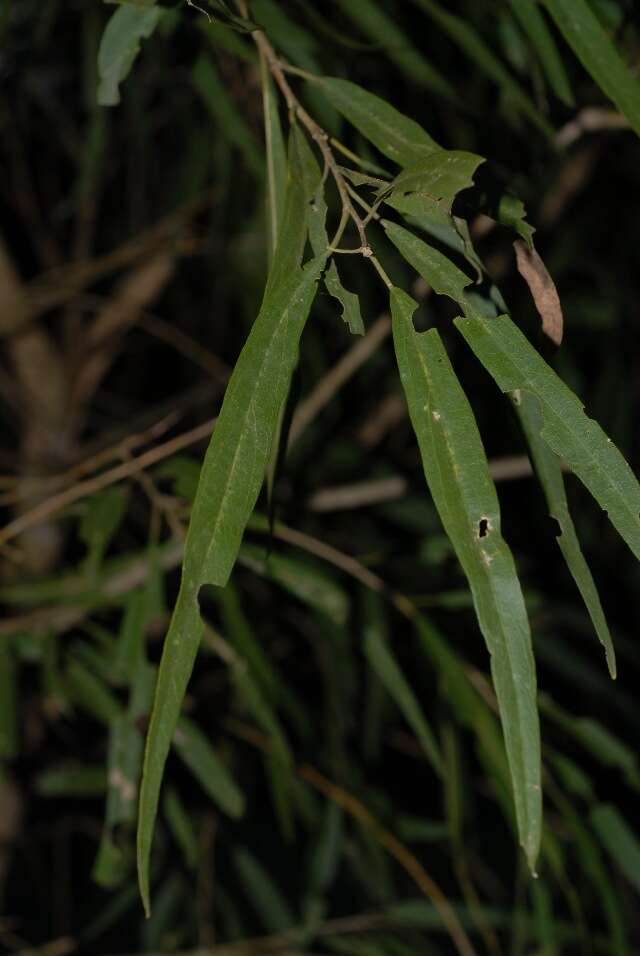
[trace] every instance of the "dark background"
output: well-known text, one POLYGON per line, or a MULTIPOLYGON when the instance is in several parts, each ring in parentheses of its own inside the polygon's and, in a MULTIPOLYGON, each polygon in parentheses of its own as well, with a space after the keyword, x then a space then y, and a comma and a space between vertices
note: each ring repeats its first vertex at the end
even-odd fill
MULTIPOLYGON (((0 113, 1 335, 0 389, 2 500, 5 521, 51 492, 25 488, 25 474, 45 481, 116 445, 112 466, 127 459, 122 442, 174 414, 157 443, 186 432, 215 414, 231 369, 259 307, 266 269, 261 86, 250 37, 212 27, 197 9, 177 5, 142 49, 115 109, 96 106, 96 56, 103 26, 114 8, 94 2, 13 1, 2 10, 0 113), (222 85, 211 105, 192 78, 200 56, 209 58, 222 85), (112 323, 105 338, 91 339, 105 313, 112 323), (31 309, 20 334, 12 334, 14 316, 31 309), (85 377, 96 357, 101 370, 93 384, 85 377)), ((480 953, 634 953, 640 941, 636 890, 589 822, 593 806, 610 802, 633 829, 637 822, 637 565, 596 504, 570 475, 566 480, 573 516, 615 640, 619 674, 615 684, 557 544, 538 484, 527 475, 498 483, 505 535, 514 552, 531 617, 540 688, 552 703, 542 716, 548 830, 538 886, 531 885, 494 785, 433 666, 406 622, 383 597, 372 609, 359 582, 303 550, 273 541, 274 550, 333 579, 348 596, 348 618, 339 626, 244 566, 233 577, 245 623, 304 714, 298 722, 286 706, 276 708, 297 764, 311 763, 360 801, 415 854, 463 915, 480 953), (444 790, 394 703, 381 689, 362 652, 362 633, 371 626, 384 629, 436 735, 453 748, 459 773, 444 790)), ((110 728, 71 675, 77 659, 121 701, 126 691, 100 667, 122 624, 122 601, 83 597, 83 611, 67 626, 62 610, 79 607, 62 582, 86 572, 88 497, 71 503, 3 555, 2 598, 12 634, 4 637, 3 751, 0 944, 7 953, 54 943, 51 953, 173 952, 279 934, 287 924, 270 894, 279 894, 309 938, 251 943, 250 952, 431 953, 455 952, 446 932, 433 928, 395 908, 421 894, 369 830, 298 779, 292 786, 291 832, 276 810, 261 736, 219 658, 204 650, 191 683, 186 708, 227 762, 247 799, 246 815, 235 822, 219 812, 186 767, 173 755, 167 768, 199 850, 190 861, 164 816, 157 825, 153 918, 145 924, 137 896, 130 824, 114 835, 128 862, 110 888, 90 879, 103 828, 105 779, 73 785, 73 770, 105 767, 110 728), (354 914, 363 917, 355 932, 316 928, 354 914), (63 773, 55 795, 46 795, 53 771, 63 773), (241 861, 244 852, 265 869, 257 873, 241 861)), ((477 151, 523 201, 564 306, 565 341, 555 355, 541 339, 530 293, 515 269, 512 232, 500 226, 477 238, 476 247, 514 316, 638 471, 637 413, 640 382, 638 196, 640 169, 638 139, 626 128, 586 131, 563 149, 524 119, 514 104, 416 5, 405 0, 378 3, 425 61, 438 68, 456 90, 458 103, 438 96, 352 21, 340 3, 307 4, 280 0, 284 34, 271 38, 287 58, 309 71, 346 76, 417 120, 445 147, 477 151)), ((464 665, 487 675, 488 661, 459 568, 428 496, 387 339, 316 416, 292 450, 276 484, 279 519, 357 559, 393 589, 417 598, 464 665), (401 475, 407 490, 399 500, 319 513, 312 502, 319 489, 401 475)), ((554 30, 577 105, 569 108, 554 97, 506 2, 455 2, 446 7, 467 19, 526 90, 556 132, 585 107, 610 105, 554 30)), ((187 517, 188 485, 205 447, 200 441, 144 481, 128 478, 122 514, 108 538, 106 562, 168 543, 187 517)), ((525 453, 512 411, 451 326, 452 303, 433 295, 423 307, 424 322, 438 325, 475 412, 490 461, 525 453)), ((302 401, 354 344, 331 298, 320 293, 303 339, 299 364, 302 401)), ((358 257, 341 258, 345 285, 359 294, 366 328, 387 308, 385 287, 358 257)), ((630 64, 638 63, 640 17, 630 1, 593 4, 630 64)), ((146 631, 149 658, 156 662, 180 578, 174 565, 146 631)), ((317 120, 359 153, 377 157, 329 106, 312 97, 304 101, 317 120)), ((416 279, 373 227, 370 240, 395 282, 410 291, 416 279)), ((234 644, 236 627, 215 594, 204 597, 205 615, 234 644)), ((72 472, 55 490, 72 488, 82 476, 72 472)))

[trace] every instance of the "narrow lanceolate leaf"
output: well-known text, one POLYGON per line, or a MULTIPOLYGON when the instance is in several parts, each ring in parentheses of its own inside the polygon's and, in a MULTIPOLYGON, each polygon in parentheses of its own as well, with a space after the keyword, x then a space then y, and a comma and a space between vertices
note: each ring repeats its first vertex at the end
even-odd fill
POLYGON ((145 661, 140 662, 132 679, 130 700, 126 713, 113 720, 110 729, 108 763, 107 796, 103 834, 92 874, 95 881, 102 886, 111 887, 121 882, 126 875, 127 870, 133 863, 133 847, 116 838, 116 830, 125 830, 134 823, 143 751, 143 738, 137 724, 148 713, 155 681, 155 669, 145 661))
MULTIPOLYGON (((330 295, 339 302, 342 310, 342 319, 347 325, 351 333, 360 335, 364 334, 364 325, 361 313, 359 299, 357 295, 344 288, 334 259, 332 260, 324 278, 325 286, 330 295)), ((327 205, 324 193, 324 185, 320 182, 309 208, 308 220, 309 224, 309 238, 314 255, 326 254, 329 244, 326 228, 327 205)), ((320 173, 314 158, 310 157, 320 178, 320 173)))
POLYGON ((244 890, 244 894, 248 899, 256 912, 260 917, 264 929, 272 933, 279 933, 292 927, 296 921, 283 894, 269 873, 257 859, 245 847, 239 847, 232 856, 244 890))
POLYGON ((95 578, 111 541, 123 519, 126 510, 127 496, 121 487, 114 486, 103 490, 90 498, 78 527, 78 533, 87 550, 86 562, 85 566, 88 579, 95 578))
POLYGON ((507 315, 495 319, 473 318, 456 320, 457 326, 478 358, 493 377, 502 391, 507 393, 519 390, 532 393, 539 399, 542 418, 541 437, 556 455, 564 459, 607 513, 612 523, 636 556, 640 559, 640 485, 623 456, 598 424, 587 416, 579 399, 546 363, 507 315))
POLYGON ((262 56, 260 66, 263 103, 265 140, 267 192, 266 198, 268 233, 268 245, 270 261, 273 257, 277 244, 283 215, 286 189, 287 165, 285 148, 278 110, 278 101, 265 59, 262 56))
POLYGON ((574 101, 565 68, 550 30, 535 0, 509 0, 512 10, 536 52, 546 76, 555 94, 568 106, 574 106, 574 101))
POLYGON ((266 555, 264 547, 254 545, 244 544, 239 554, 238 561, 258 574, 263 576, 285 589, 293 596, 321 614, 326 616, 338 626, 345 626, 348 617, 350 602, 346 593, 329 574, 314 564, 310 564, 296 556, 284 555, 276 552, 266 555))
POLYGON ((263 164, 252 133, 242 115, 236 108, 226 86, 222 81, 211 58, 203 53, 198 59, 192 71, 192 80, 221 135, 242 152, 245 163, 258 179, 262 179, 264 171, 263 164))
POLYGON ((208 795, 212 798, 222 811, 235 818, 240 817, 244 810, 244 797, 227 770, 221 762, 207 738, 197 725, 183 716, 179 721, 173 739, 174 748, 208 795))
POLYGON ((163 14, 163 10, 157 7, 146 8, 129 6, 121 6, 113 13, 106 26, 102 37, 98 54, 98 67, 99 85, 97 93, 98 105, 107 106, 117 105, 120 101, 120 84, 128 75, 139 52, 141 41, 151 36, 163 14))
POLYGON ((541 436, 544 420, 539 399, 530 393, 518 391, 511 395, 525 435, 536 474, 541 484, 548 506, 550 515, 557 521, 559 528, 557 542, 587 608, 598 637, 604 648, 610 676, 616 678, 616 661, 612 638, 603 611, 597 589, 590 570, 582 552, 575 528, 569 510, 559 458, 551 450, 541 436))
MULTIPOLYGON (((310 164, 308 144, 302 132, 295 125, 291 131, 288 146, 288 162, 286 172, 286 190, 274 259, 268 275, 265 297, 280 283, 288 278, 301 263, 308 230, 308 211, 320 178, 320 173, 316 163, 317 176, 313 176, 313 168, 310 164)), ((316 162, 311 155, 311 162, 316 162)))
POLYGON ((333 106, 367 139, 387 157, 402 166, 416 162, 441 148, 418 123, 401 113, 384 100, 350 81, 332 77, 318 77, 313 79, 333 106))
POLYGON ((603 846, 636 890, 640 893, 640 840, 614 805, 608 804, 602 804, 594 808, 591 813, 591 822, 603 846))
POLYGON ((221 17, 222 22, 226 24, 233 29, 243 33, 254 31, 258 29, 258 25, 247 18, 235 15, 225 0, 209 0, 209 6, 214 8, 215 12, 221 17))
POLYGON ((450 38, 455 45, 488 76, 496 83, 527 118, 542 131, 551 136, 552 130, 550 126, 518 83, 481 37, 465 19, 450 12, 434 0, 413 0, 413 2, 427 13, 450 38))
POLYGON ((469 582, 481 631, 490 653, 492 675, 498 701, 513 788, 519 836, 532 871, 535 867, 541 839, 542 814, 539 724, 536 703, 536 678, 528 619, 513 557, 500 532, 500 508, 472 410, 454 373, 436 329, 422 334, 416 333, 411 320, 417 304, 401 290, 392 289, 391 300, 394 342, 400 373, 413 427, 419 442, 424 470, 436 507, 469 582))
MULTIPOLYGON (((265 292, 266 297, 300 265, 308 235, 310 205, 322 176, 306 138, 295 123, 291 128, 288 145, 288 160, 286 168, 284 201, 274 255, 268 275, 265 292)), ((271 521, 275 516, 274 486, 286 453, 291 404, 291 381, 286 388, 287 400, 282 406, 268 463, 266 477, 268 508, 271 521)), ((323 249, 315 255, 327 254, 323 249)))
POLYGON ((398 69, 407 75, 413 86, 422 86, 451 100, 457 100, 456 93, 449 82, 412 43, 408 36, 403 33, 395 21, 384 13, 377 0, 359 0, 355 3, 351 0, 337 0, 338 5, 360 28, 366 36, 381 46, 386 57, 394 63, 398 69))
POLYGON ((371 615, 366 625, 364 650, 369 663, 414 732, 426 757, 438 774, 442 775, 442 761, 437 743, 414 693, 393 655, 378 624, 371 615))
POLYGON ((297 357, 300 336, 307 318, 325 260, 317 257, 303 269, 297 268, 267 296, 231 377, 217 424, 204 461, 186 541, 181 586, 164 647, 147 741, 140 804, 138 835, 138 864, 140 888, 145 908, 149 911, 149 856, 164 766, 203 630, 198 604, 198 592, 203 584, 225 585, 236 559, 244 529, 259 495, 280 412, 297 357))
POLYGON ((163 813, 169 829, 181 851, 184 862, 188 869, 195 870, 198 862, 200 851, 196 830, 192 816, 185 807, 175 787, 167 787, 163 801, 163 813))
POLYGON ((640 82, 622 59, 615 46, 586 0, 544 0, 544 3, 564 37, 584 66, 601 88, 627 118, 636 133, 640 136, 640 82))
POLYGON ((472 280, 455 265, 450 259, 405 228, 384 220, 382 222, 387 235, 407 262, 418 272, 433 289, 436 294, 446 295, 462 306, 466 314, 468 307, 465 289, 472 284, 472 280))
POLYGON ((582 866, 594 886, 599 886, 599 903, 608 923, 610 936, 609 940, 611 956, 631 956, 627 941, 627 927, 621 904, 621 895, 614 889, 609 872, 603 860, 598 846, 582 816, 573 803, 558 792, 553 796, 560 809, 575 843, 576 850, 582 866))

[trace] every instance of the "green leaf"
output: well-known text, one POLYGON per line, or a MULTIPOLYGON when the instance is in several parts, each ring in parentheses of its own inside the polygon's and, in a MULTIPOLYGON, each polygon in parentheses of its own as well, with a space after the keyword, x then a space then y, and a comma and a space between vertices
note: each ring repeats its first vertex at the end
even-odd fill
POLYGON ((446 295, 465 308, 469 308, 465 290, 473 281, 438 250, 429 245, 409 231, 384 219, 382 223, 388 236, 406 261, 421 275, 437 294, 446 295))
POLYGON ((99 569, 111 540, 117 531, 125 514, 127 499, 127 493, 120 487, 112 486, 94 495, 88 500, 85 511, 79 524, 78 532, 80 537, 87 549, 86 568, 89 577, 94 577, 99 569))
POLYGON ((479 624, 491 656, 491 670, 497 695, 513 787, 519 836, 533 872, 541 840, 542 816, 539 726, 536 704, 536 679, 528 620, 513 558, 500 532, 500 508, 471 408, 457 380, 436 329, 422 334, 415 333, 412 317, 418 305, 400 289, 391 290, 393 333, 399 369, 413 427, 418 439, 425 474, 438 512, 470 584, 479 624))
POLYGON ((173 483, 173 491, 176 496, 191 504, 192 504, 196 496, 201 467, 201 463, 192 458, 182 455, 177 455, 169 458, 154 470, 154 476, 163 479, 170 479, 173 483))
POLYGON ((593 809, 590 816, 591 822, 603 846, 636 890, 640 893, 640 841, 634 831, 633 832, 616 807, 610 804, 602 804, 593 809))
POLYGON ((377 0, 356 0, 337 0, 338 4, 347 16, 360 27, 363 33, 379 45, 387 58, 403 72, 414 86, 420 86, 439 94, 451 101, 456 101, 458 97, 450 83, 411 42, 394 20, 383 12, 377 0))
POLYGON ((338 301, 342 308, 342 319, 347 325, 351 334, 364 335, 365 330, 360 308, 359 296, 345 289, 340 279, 335 261, 332 260, 325 276, 325 285, 330 295, 338 301))
POLYGON ((282 587, 296 598, 327 617, 338 626, 344 626, 347 620, 349 609, 349 600, 347 594, 331 577, 318 567, 296 557, 291 557, 277 553, 272 553, 267 556, 263 547, 243 543, 238 559, 240 563, 282 587))
POLYGON ((636 133, 640 136, 640 82, 623 61, 615 46, 586 0, 543 0, 558 28, 584 66, 604 92, 627 118, 636 133))
POLYGON ((536 351, 507 315, 492 319, 479 318, 458 319, 454 322, 478 358, 495 380, 503 392, 526 391, 538 397, 542 419, 541 437, 556 455, 563 458, 607 513, 612 523, 636 556, 640 559, 640 486, 626 461, 598 424, 587 416, 579 399, 560 379, 536 351))
POLYGON ((530 886, 533 905, 537 939, 539 947, 538 952, 542 954, 552 954, 556 952, 557 936, 551 894, 548 889, 540 880, 532 881, 530 886))
POLYGON ((277 700, 279 679, 261 643, 256 637, 242 609, 238 592, 231 581, 223 588, 217 589, 216 600, 220 609, 222 626, 236 653, 247 662, 254 677, 270 701, 277 700))
POLYGON ((385 197, 385 202, 402 214, 407 224, 423 231, 465 258, 475 273, 478 282, 482 281, 484 274, 483 264, 473 245, 467 220, 450 214, 444 207, 434 203, 426 204, 415 194, 403 195, 396 194, 385 197))
POLYGON ((127 5, 139 7, 151 7, 156 4, 157 0, 104 0, 102 1, 108 4, 119 5, 127 5))
POLYGON ((529 392, 521 392, 512 398, 526 438, 533 465, 547 501, 550 515, 558 522, 559 530, 556 540, 583 599, 599 639, 604 648, 610 675, 614 680, 616 676, 615 650, 594 580, 583 554, 569 510, 559 458, 553 453, 541 436, 544 420, 539 400, 529 392))
POLYGON ((97 720, 109 726, 122 715, 123 710, 119 700, 107 687, 104 682, 83 665, 78 659, 72 658, 69 663, 65 674, 71 701, 89 713, 97 720))
MULTIPOLYGON (((299 267, 307 240, 310 203, 314 196, 320 179, 320 171, 311 152, 306 138, 296 124, 291 129, 288 147, 288 159, 286 179, 286 192, 278 242, 267 280, 265 296, 299 267)), ((326 255, 326 250, 315 254, 326 255)))
POLYGON ((245 661, 239 659, 232 669, 232 676, 235 687, 243 703, 270 741, 271 750, 270 754, 287 774, 293 765, 291 753, 286 737, 278 720, 256 681, 253 678, 245 661))
POLYGON ((252 676, 270 704, 287 712, 302 734, 308 731, 309 725, 304 705, 297 697, 291 686, 282 680, 276 668, 267 655, 243 611, 236 588, 230 582, 226 587, 217 590, 216 598, 221 610, 222 623, 233 647, 239 656, 248 666, 252 676))
POLYGON ((244 798, 241 792, 203 733, 198 726, 185 717, 180 717, 173 739, 173 747, 205 791, 222 811, 234 818, 240 818, 244 812, 244 798))
POLYGON ((545 695, 540 694, 539 705, 542 713, 553 720, 569 735, 578 742, 597 760, 605 767, 617 769, 623 774, 628 785, 638 792, 640 791, 640 768, 636 750, 629 747, 597 721, 587 717, 578 717, 566 712, 545 695))
POLYGON ((612 956, 630 956, 626 938, 625 918, 622 912, 620 896, 612 886, 611 876, 603 862, 599 848, 581 814, 576 811, 574 803, 558 793, 554 797, 560 808, 572 834, 581 863, 593 886, 597 886, 599 901, 607 918, 611 935, 610 939, 612 956))
POLYGON ((235 57, 254 66, 258 61, 258 56, 254 45, 249 38, 238 36, 238 31, 223 22, 214 19, 208 20, 201 18, 198 24, 200 29, 211 41, 214 45, 221 48, 235 57))
POLYGON ((191 816, 184 805, 175 787, 167 787, 163 802, 163 811, 168 825, 181 851, 186 866, 190 869, 195 870, 197 866, 199 857, 199 849, 197 836, 193 824, 191 816))
POLYGON ((401 113, 384 100, 361 87, 349 81, 333 77, 314 77, 311 82, 318 84, 328 100, 355 128, 387 157, 402 166, 409 165, 440 149, 438 145, 418 123, 401 113))
POLYGON ((117 672, 124 679, 130 679, 135 675, 139 664, 143 657, 149 606, 149 597, 147 588, 139 588, 129 594, 125 605, 125 609, 119 634, 114 664, 117 672))
MULTIPOLYGON (((455 196, 461 191, 473 185, 473 176, 479 166, 484 162, 483 158, 470 152, 442 150, 404 168, 390 185, 390 194, 391 198, 416 197, 418 202, 415 208, 416 213, 427 212, 435 205, 441 205, 449 214, 455 196)), ((387 191, 383 188, 381 194, 387 191)))
MULTIPOLYGON (((357 295, 345 289, 340 279, 335 260, 332 260, 325 274, 324 282, 329 294, 339 302, 342 308, 342 318, 352 334, 364 335, 364 326, 360 309, 359 299, 357 295)), ((329 245, 329 241, 326 230, 327 205, 324 194, 324 186, 322 181, 318 186, 309 210, 309 239, 315 255, 326 253, 329 245)))
POLYGON ((107 774, 104 766, 82 766, 75 766, 61 767, 45 771, 37 776, 35 780, 35 789, 38 794, 48 797, 81 798, 93 798, 103 795, 107 788, 107 774))
POLYGON ((344 843, 343 811, 336 803, 328 802, 324 806, 323 819, 315 836, 315 845, 309 861, 307 887, 310 894, 319 894, 327 890, 334 880, 344 843))
POLYGON ((508 97, 535 126, 550 137, 553 131, 546 119, 542 116, 529 97, 493 52, 465 19, 449 12, 433 0, 412 0, 415 4, 423 9, 442 29, 456 46, 500 87, 508 97))
POLYGON ((261 56, 260 67, 264 120, 267 184, 266 198, 269 258, 271 262, 275 253, 284 211, 287 175, 287 159, 278 108, 278 100, 265 58, 261 56))
MULTIPOLYGON (((480 756, 492 778, 499 795, 508 787, 509 774, 504 747, 504 743, 497 721, 486 703, 472 685, 462 663, 446 638, 438 632, 424 616, 416 614, 412 619, 422 647, 438 672, 442 685, 443 697, 449 702, 452 711, 459 723, 468 728, 477 738, 480 756)), ((511 801, 508 810, 512 813, 511 801)))
POLYGON ((438 775, 442 775, 442 760, 438 745, 414 693, 391 652, 380 625, 380 616, 382 612, 376 595, 371 592, 366 593, 367 606, 373 601, 373 607, 366 606, 366 621, 364 631, 364 651, 369 663, 416 735, 426 757, 438 775))
POLYGON ((138 869, 141 893, 147 912, 149 908, 149 855, 164 766, 203 630, 198 603, 198 593, 203 584, 225 585, 235 561, 246 524, 259 494, 279 417, 298 352, 299 339, 310 310, 318 280, 326 260, 317 257, 302 270, 297 268, 267 296, 235 367, 204 462, 187 535, 181 585, 162 656, 146 748, 138 833, 138 869))
POLYGON ((568 791, 572 796, 576 796, 588 801, 592 801, 593 797, 593 787, 589 777, 574 761, 562 754, 555 753, 551 757, 551 761, 560 778, 564 789, 568 791))
POLYGON ((279 933, 291 928, 297 922, 282 893, 265 868, 246 848, 242 847, 235 851, 233 855, 235 866, 242 883, 243 893, 247 896, 256 912, 260 916, 262 925, 269 933, 279 933))
POLYGON ((539 59, 548 80, 553 90, 560 100, 570 107, 575 105, 573 96, 565 68, 550 30, 535 0, 509 0, 512 11, 529 39, 539 59))
POLYGON ((441 738, 444 768, 443 780, 444 788, 444 806, 448 832, 450 840, 458 852, 463 849, 464 803, 464 788, 462 774, 461 749, 460 734, 452 721, 445 721, 441 729, 441 738))
POLYGON ((504 194, 500 198, 496 208, 488 214, 502 225, 512 228, 527 244, 529 248, 533 248, 533 236, 536 230, 526 220, 527 213, 523 202, 518 198, 508 194, 504 194))
POLYGON ((164 13, 159 7, 121 6, 113 13, 106 26, 101 40, 98 55, 98 68, 99 82, 97 94, 97 104, 104 106, 114 106, 120 102, 119 85, 128 75, 139 52, 141 40, 151 36, 164 13))
POLYGON ((217 125, 221 133, 230 143, 241 151, 248 168, 253 172, 257 179, 262 180, 264 173, 263 162, 255 139, 244 119, 231 98, 226 87, 222 82, 210 57, 202 53, 192 70, 193 82, 211 116, 217 125))
POLYGON ((113 887, 123 880, 134 857, 133 851, 121 837, 116 841, 116 830, 133 824, 136 816, 138 789, 142 760, 144 740, 138 725, 139 721, 147 716, 155 682, 155 669, 145 661, 141 661, 136 671, 127 712, 112 721, 109 738, 106 810, 102 838, 92 873, 93 878, 100 886, 113 887))
MULTIPOLYGON (((222 20, 226 25, 239 32, 252 32, 260 28, 257 23, 247 18, 237 16, 229 7, 225 0, 208 0, 209 5, 222 20)), ((191 0, 187 1, 191 4, 191 0)))

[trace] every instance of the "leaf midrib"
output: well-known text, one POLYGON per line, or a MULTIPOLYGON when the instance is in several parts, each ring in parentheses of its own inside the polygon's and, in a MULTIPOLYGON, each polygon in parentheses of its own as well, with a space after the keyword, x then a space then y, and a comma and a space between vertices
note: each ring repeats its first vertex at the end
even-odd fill
MULTIPOLYGON (((293 302, 295 302, 300 288, 307 276, 303 273, 300 283, 291 299, 291 303, 286 307, 273 332, 266 350, 257 375, 251 397, 242 420, 243 426, 240 438, 237 444, 222 492, 219 505, 210 538, 205 550, 203 561, 203 571, 208 565, 213 547, 217 543, 216 539, 221 520, 227 509, 228 499, 228 489, 233 482, 239 455, 244 448, 247 440, 246 425, 251 414, 255 417, 256 394, 259 390, 275 341, 280 334, 283 324, 288 321, 293 302)), ((203 578, 208 576, 201 572, 199 576, 199 585, 206 583, 203 578)))
MULTIPOLYGON (((507 670, 518 717, 519 739, 524 740, 523 729, 527 724, 513 677, 513 662, 512 649, 507 638, 507 630, 504 624, 500 603, 495 594, 492 577, 480 557, 477 557, 477 567, 481 572, 496 614, 498 620, 509 665, 507 670)), ((529 838, 531 835, 532 821, 527 790, 530 778, 523 752, 518 754, 520 769, 525 785, 523 796, 523 802, 528 823, 529 838)), ((416 350, 419 363, 424 375, 429 391, 432 381, 428 367, 419 348, 416 350)), ((448 433, 445 427, 441 426, 445 447, 452 466, 457 462, 451 446, 448 433)), ((446 489, 439 457, 436 453, 435 460, 439 473, 441 486, 446 489)), ((465 514, 469 514, 464 495, 460 492, 459 496, 465 514)), ((427 426, 433 435, 436 427, 427 415, 427 426)), ((500 548, 504 549, 505 543, 497 528, 495 532, 500 535, 500 548)), ((445 493, 444 499, 448 513, 451 515, 451 510, 445 493)), ((477 550, 472 539, 471 555, 477 555, 477 550)), ((474 589, 473 582, 469 576, 469 583, 473 595, 474 589)), ((489 649, 490 657, 495 655, 489 649)), ((468 528, 472 532, 472 525, 468 528)))

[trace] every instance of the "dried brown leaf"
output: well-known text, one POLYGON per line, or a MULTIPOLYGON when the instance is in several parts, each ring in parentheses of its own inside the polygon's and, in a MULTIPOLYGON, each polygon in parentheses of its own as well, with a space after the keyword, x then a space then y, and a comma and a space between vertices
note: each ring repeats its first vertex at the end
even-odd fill
POLYGON ((563 337, 563 313, 555 284, 542 259, 535 249, 530 249, 523 240, 517 240, 514 244, 518 270, 528 285, 538 312, 541 316, 543 332, 559 347, 563 337))

